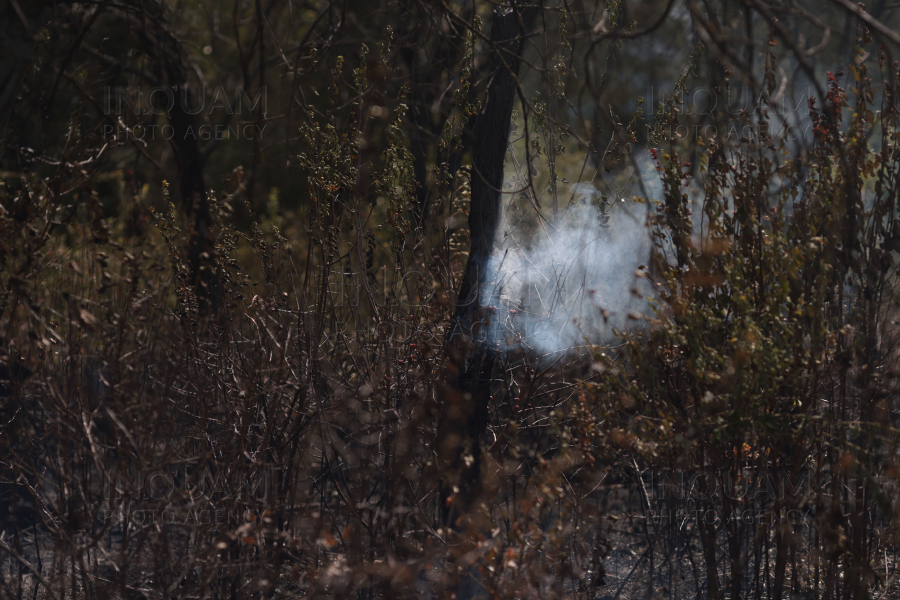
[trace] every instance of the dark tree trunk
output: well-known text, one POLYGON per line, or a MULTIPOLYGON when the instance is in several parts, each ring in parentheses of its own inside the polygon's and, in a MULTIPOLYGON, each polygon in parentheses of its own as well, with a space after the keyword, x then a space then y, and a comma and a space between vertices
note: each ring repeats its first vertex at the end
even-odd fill
MULTIPOLYGON (((446 79, 458 63, 464 49, 468 30, 459 24, 451 23, 447 32, 435 31, 434 15, 419 2, 407 0, 402 4, 405 18, 402 28, 402 54, 411 78, 409 118, 412 126, 410 130, 410 150, 412 154, 414 174, 417 183, 416 200, 411 207, 411 215, 417 228, 423 231, 428 221, 432 191, 428 185, 429 162, 433 159, 429 155, 429 149, 439 137, 452 109, 451 102, 440 102, 446 91, 446 79), (420 50, 428 53, 426 60, 422 61, 419 56, 420 50), (431 22, 431 26, 423 27, 422 22, 431 22), (429 45, 436 38, 436 44, 429 45)), ((440 168, 442 161, 450 162, 448 178, 452 182, 459 160, 452 160, 448 150, 437 147, 434 151, 433 164, 440 168)), ((468 13, 464 12, 461 16, 463 20, 468 20, 468 13)))
POLYGON ((178 187, 180 197, 193 229, 190 235, 188 253, 190 268, 191 284, 195 290, 201 315, 216 311, 220 303, 220 284, 214 261, 214 239, 211 231, 212 221, 203 172, 206 159, 197 142, 197 129, 194 117, 188 110, 194 105, 187 88, 186 59, 182 50, 180 41, 169 28, 165 16, 163 3, 150 2, 138 4, 143 23, 148 54, 154 58, 158 83, 172 92, 168 99, 169 106, 166 114, 173 131, 170 141, 174 152, 178 175, 178 187))
POLYGON ((34 31, 29 18, 20 6, 4 1, 0 6, 0 54, 3 58, 0 62, 0 150, 6 150, 6 131, 12 108, 24 77, 31 62, 34 44, 34 31))
POLYGON ((517 10, 498 8, 494 11, 491 33, 492 53, 487 99, 473 129, 472 197, 469 218, 471 249, 457 302, 453 323, 448 336, 448 352, 450 368, 457 376, 448 388, 438 434, 439 451, 446 460, 457 490, 445 489, 445 520, 452 525, 461 511, 466 511, 471 507, 480 487, 480 443, 487 426, 491 375, 496 359, 495 351, 489 344, 490 315, 485 308, 491 306, 494 293, 486 289, 491 279, 488 267, 501 215, 504 165, 510 129, 510 119, 516 93, 517 75, 522 49, 520 14, 517 10), (468 454, 473 460, 464 460, 468 454))

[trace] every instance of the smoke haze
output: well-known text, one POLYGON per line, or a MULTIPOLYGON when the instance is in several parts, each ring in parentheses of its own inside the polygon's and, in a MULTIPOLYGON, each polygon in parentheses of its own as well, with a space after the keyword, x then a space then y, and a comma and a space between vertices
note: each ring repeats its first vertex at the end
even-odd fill
POLYGON ((505 210, 494 252, 486 266, 489 277, 481 296, 497 308, 490 332, 490 343, 502 351, 529 350, 549 360, 587 346, 613 341, 613 329, 622 330, 635 326, 640 322, 629 318, 629 314, 651 312, 646 299, 652 292, 648 279, 637 276, 636 271, 649 264, 650 238, 646 222, 647 205, 629 200, 613 200, 605 216, 599 205, 599 191, 591 184, 578 184, 569 189, 574 201, 560 214, 554 230, 540 230, 528 239, 509 222, 509 212, 505 210))

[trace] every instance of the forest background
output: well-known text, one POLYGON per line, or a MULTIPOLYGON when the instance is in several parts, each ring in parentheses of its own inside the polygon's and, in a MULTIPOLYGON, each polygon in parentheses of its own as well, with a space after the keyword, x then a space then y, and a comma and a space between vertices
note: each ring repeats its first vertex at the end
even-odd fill
POLYGON ((889 598, 897 594, 898 459, 897 272, 900 235, 899 3, 789 0, 309 1, 277 0, 21 2, 0 3, 0 595, 11 598, 266 597, 889 598))

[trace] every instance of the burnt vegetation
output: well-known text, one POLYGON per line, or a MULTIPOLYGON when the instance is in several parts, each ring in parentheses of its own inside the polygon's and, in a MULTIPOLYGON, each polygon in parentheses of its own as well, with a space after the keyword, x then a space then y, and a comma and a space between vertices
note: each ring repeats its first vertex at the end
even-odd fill
POLYGON ((30 2, 5 0, 0 15, 0 598, 802 598, 830 600, 896 597, 900 463, 900 294, 900 41, 896 3, 650 0, 476 2, 276 0, 30 2), (526 262, 537 273, 513 285, 526 262))

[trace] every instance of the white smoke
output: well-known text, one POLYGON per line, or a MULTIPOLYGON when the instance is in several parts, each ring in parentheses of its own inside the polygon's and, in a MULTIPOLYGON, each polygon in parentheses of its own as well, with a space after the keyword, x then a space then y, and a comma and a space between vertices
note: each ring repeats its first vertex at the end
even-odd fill
POLYGON ((648 280, 637 274, 646 272, 650 255, 650 236, 646 221, 647 205, 629 200, 611 199, 605 215, 599 200, 600 194, 592 184, 577 184, 570 189, 573 201, 552 226, 546 226, 526 240, 506 218, 501 225, 495 251, 486 266, 489 281, 482 293, 482 298, 493 298, 494 305, 490 341, 499 351, 526 350, 550 360, 594 344, 613 342, 613 328, 620 331, 641 326, 639 315, 653 316, 646 300, 653 293, 648 280))

